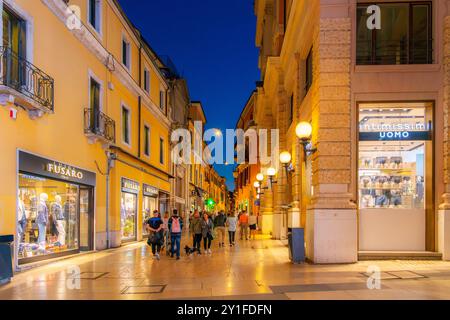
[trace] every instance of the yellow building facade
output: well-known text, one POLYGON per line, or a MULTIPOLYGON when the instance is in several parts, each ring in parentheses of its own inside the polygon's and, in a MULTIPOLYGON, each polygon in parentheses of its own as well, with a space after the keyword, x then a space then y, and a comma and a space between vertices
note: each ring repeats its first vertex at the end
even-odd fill
POLYGON ((0 114, 2 118, 1 135, 6 138, 0 145, 0 168, 4 182, 0 187, 0 234, 15 234, 15 264, 20 265, 55 256, 119 246, 126 241, 141 240, 145 235, 143 220, 153 210, 167 211, 170 197, 170 112, 167 107, 167 84, 158 67, 158 58, 127 18, 116 1, 70 1, 70 8, 64 1, 54 0, 33 1, 21 0, 4 0, 2 9, 3 41, 1 53, 2 77, 0 83, 0 114))

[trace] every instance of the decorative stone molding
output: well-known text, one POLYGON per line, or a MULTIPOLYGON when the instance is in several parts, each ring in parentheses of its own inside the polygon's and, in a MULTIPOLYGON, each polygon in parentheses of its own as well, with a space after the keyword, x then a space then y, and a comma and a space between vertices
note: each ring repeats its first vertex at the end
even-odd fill
POLYGON ((444 47, 445 49, 443 53, 444 81, 443 85, 444 91, 444 97, 443 106, 444 112, 443 116, 444 124, 444 134, 443 138, 444 148, 444 174, 445 192, 442 198, 442 202, 439 208, 443 210, 450 210, 450 16, 446 16, 444 24, 444 47))

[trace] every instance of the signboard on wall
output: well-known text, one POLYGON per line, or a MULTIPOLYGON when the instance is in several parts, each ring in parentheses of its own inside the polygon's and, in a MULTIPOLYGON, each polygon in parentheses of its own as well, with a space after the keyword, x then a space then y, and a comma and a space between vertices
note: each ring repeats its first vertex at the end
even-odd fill
POLYGON ((123 192, 133 193, 135 194, 139 193, 140 188, 140 184, 137 182, 126 178, 122 178, 121 183, 121 188, 123 192))

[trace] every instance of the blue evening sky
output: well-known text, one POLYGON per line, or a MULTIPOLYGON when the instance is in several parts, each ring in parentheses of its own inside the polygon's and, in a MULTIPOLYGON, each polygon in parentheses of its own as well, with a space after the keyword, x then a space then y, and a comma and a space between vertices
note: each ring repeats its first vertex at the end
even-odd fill
MULTIPOLYGON (((207 128, 220 128, 224 133, 226 128, 234 128, 241 111, 250 94, 255 87, 255 81, 259 80, 259 72, 257 66, 258 52, 255 46, 255 30, 256 20, 253 9, 253 0, 229 0, 225 1, 205 0, 118 0, 129 18, 141 32, 155 51, 160 55, 169 55, 179 71, 187 80, 190 91, 191 99, 202 101, 207 116, 207 128)), ((233 166, 225 166, 221 165, 215 167, 219 173, 227 178, 227 185, 230 190, 234 190, 234 183, 232 175, 233 166)))

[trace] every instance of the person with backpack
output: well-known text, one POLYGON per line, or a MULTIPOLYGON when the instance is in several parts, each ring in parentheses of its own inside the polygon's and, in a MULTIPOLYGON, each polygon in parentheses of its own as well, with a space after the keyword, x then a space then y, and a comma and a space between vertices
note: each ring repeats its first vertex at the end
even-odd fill
POLYGON ((190 226, 190 230, 193 235, 193 248, 199 253, 197 254, 201 254, 200 248, 201 244, 202 236, 202 223, 199 212, 196 210, 192 219, 190 226))
POLYGON ((205 252, 211 254, 211 246, 213 238, 212 234, 214 225, 208 214, 205 212, 203 216, 203 218, 201 222, 202 229, 202 233, 204 248, 205 252))
POLYGON ((164 234, 163 236, 164 228, 163 221, 160 216, 158 210, 154 210, 153 215, 154 216, 147 221, 147 228, 149 232, 148 244, 151 245, 152 249, 153 257, 160 261, 160 253, 161 249, 164 239, 164 234))
POLYGON ((175 208, 173 211, 172 217, 168 220, 168 226, 170 234, 171 240, 171 257, 174 257, 175 252, 176 254, 176 259, 179 260, 180 258, 180 247, 181 237, 183 225, 183 219, 178 216, 178 212, 175 208))
POLYGON ((219 242, 219 247, 224 247, 225 237, 225 227, 227 219, 227 218, 222 210, 218 213, 218 214, 214 219, 214 228, 217 230, 219 242))

